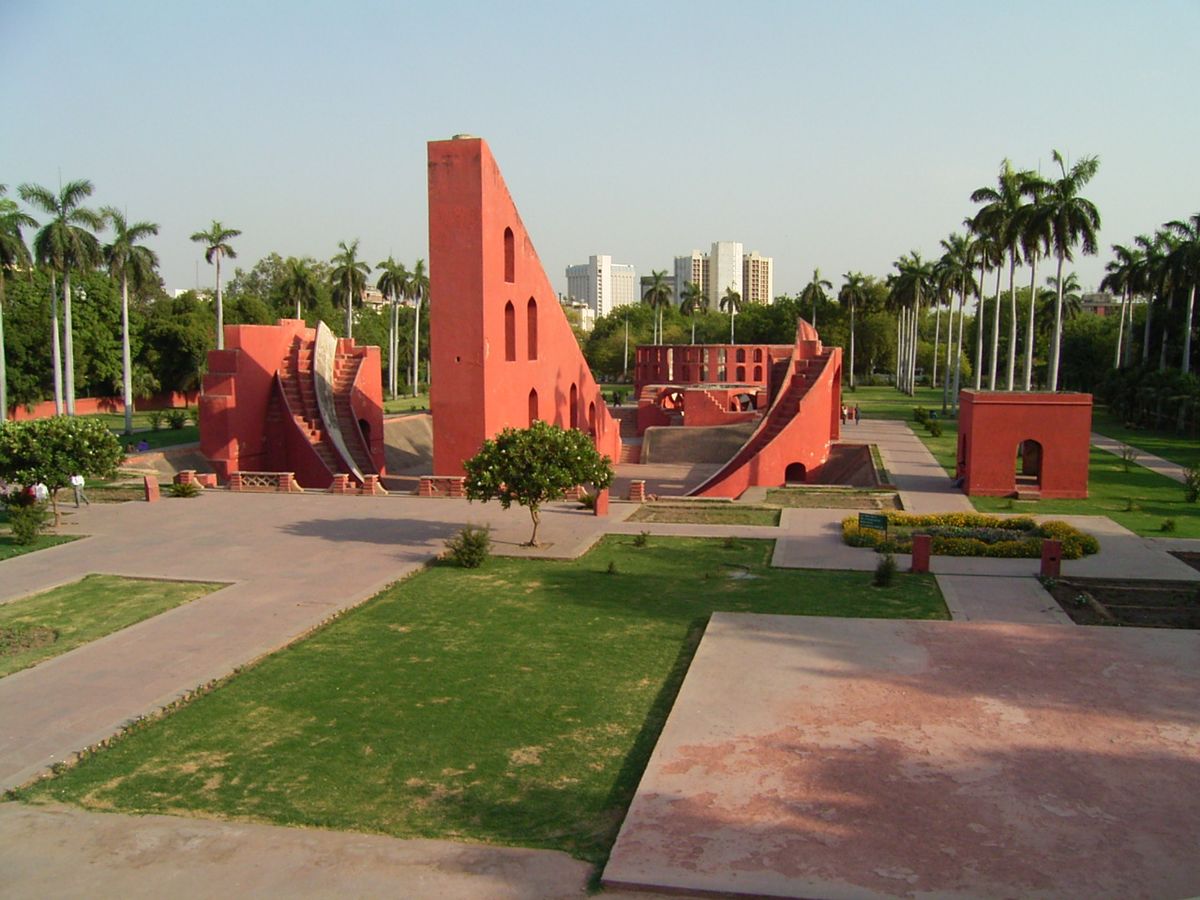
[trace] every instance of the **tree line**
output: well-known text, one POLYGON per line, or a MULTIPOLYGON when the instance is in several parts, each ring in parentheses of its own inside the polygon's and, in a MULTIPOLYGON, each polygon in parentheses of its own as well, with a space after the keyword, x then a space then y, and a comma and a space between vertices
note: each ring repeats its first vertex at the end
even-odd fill
POLYGON ((372 268, 358 257, 359 241, 341 242, 329 263, 271 254, 247 274, 237 269, 227 291, 221 276, 221 260, 237 258, 234 242, 241 232, 214 220, 209 228, 191 235, 215 270, 215 291, 207 296, 195 290, 170 298, 163 289, 156 255, 144 242, 159 232, 157 223, 131 220, 113 205, 94 210, 84 205, 95 189, 89 180, 75 180, 55 191, 37 184, 21 184, 16 192, 26 208, 7 196, 7 187, 0 184, 0 422, 13 406, 53 398, 57 412, 74 416, 76 396, 103 396, 119 390, 126 407, 126 431, 131 430, 134 401, 160 390, 190 390, 198 387, 209 348, 224 348, 223 324, 268 324, 285 315, 324 321, 342 336, 352 336, 356 322, 368 341, 383 346, 390 393, 399 393, 399 357, 406 355, 411 394, 420 391, 420 347, 428 341, 420 310, 428 301, 429 280, 423 259, 410 268, 390 257, 377 265, 377 287, 386 299, 383 311, 360 308, 372 268), (345 309, 344 328, 335 327, 337 305, 345 309))

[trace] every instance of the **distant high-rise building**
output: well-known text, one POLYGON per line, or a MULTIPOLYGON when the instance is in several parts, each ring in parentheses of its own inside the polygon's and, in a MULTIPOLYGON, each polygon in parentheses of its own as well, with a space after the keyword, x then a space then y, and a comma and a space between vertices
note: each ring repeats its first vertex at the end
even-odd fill
POLYGON ((594 312, 597 318, 605 315, 620 306, 639 302, 638 281, 634 265, 614 264, 610 255, 594 255, 589 257, 588 263, 570 266, 566 269, 569 298, 586 303, 594 312))
MULTIPOLYGON (((639 298, 644 299, 653 281, 653 276, 641 276, 640 281, 639 298)), ((677 296, 678 290, 675 276, 666 276, 663 280, 670 290, 673 298, 677 296)))
POLYGON ((743 262, 742 293, 744 303, 754 303, 769 304, 773 302, 774 295, 773 288, 773 258, 762 256, 756 252, 751 252, 744 255, 743 262))
POLYGON ((694 249, 690 255, 675 257, 675 303, 679 304, 686 282, 698 283, 709 300, 710 309, 717 310, 727 287, 731 288, 741 295, 744 303, 773 303, 773 259, 754 252, 745 253, 740 242, 713 242, 708 255, 694 249))

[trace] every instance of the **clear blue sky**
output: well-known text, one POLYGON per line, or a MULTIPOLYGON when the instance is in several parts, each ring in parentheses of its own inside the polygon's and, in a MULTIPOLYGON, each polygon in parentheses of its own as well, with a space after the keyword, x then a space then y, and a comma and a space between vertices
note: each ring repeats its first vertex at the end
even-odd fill
POLYGON ((329 259, 340 240, 358 237, 371 264, 391 254, 410 262, 427 254, 425 142, 463 131, 485 137, 494 151, 553 284, 565 290, 564 266, 604 252, 647 273, 717 239, 736 240, 776 260, 776 293, 799 291, 816 265, 836 284, 849 268, 881 275, 906 250, 937 256, 938 242, 970 213, 969 192, 993 181, 1002 158, 1049 172, 1051 149, 1101 156, 1100 173, 1085 193, 1101 208, 1103 253, 1077 264, 1085 288, 1099 281, 1109 245, 1200 210, 1200 2, 922 2, 570 3, 75 2, 0 0, 0 69, 5 87, 0 184, 90 178, 98 188, 93 199, 162 225, 154 244, 170 289, 213 278, 190 234, 215 220, 242 229, 237 264, 247 266, 270 251, 329 259))

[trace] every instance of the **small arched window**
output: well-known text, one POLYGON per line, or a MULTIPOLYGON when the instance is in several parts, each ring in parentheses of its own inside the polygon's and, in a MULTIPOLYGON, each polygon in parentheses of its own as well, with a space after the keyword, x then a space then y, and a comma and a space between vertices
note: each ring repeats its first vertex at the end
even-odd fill
POLYGON ((515 282, 515 243, 513 231, 510 227, 506 227, 504 234, 504 277, 506 282, 511 283, 515 282))
POLYGON ((590 434, 595 435, 596 433, 596 406, 594 402, 589 403, 588 416, 588 426, 590 434))
POLYGON ((531 389, 528 396, 528 421, 530 426, 539 418, 538 395, 536 389, 531 389))
POLYGON ((754 379, 757 383, 762 381, 762 366, 757 364, 754 368, 754 379))
POLYGON ((510 301, 506 303, 504 314, 505 361, 516 361, 516 356, 515 336, 516 334, 515 309, 513 303, 510 301))
POLYGON ((579 417, 578 410, 578 393, 576 385, 573 383, 570 388, 569 393, 569 424, 571 429, 578 428, 578 421, 579 417))
POLYGON ((527 343, 528 359, 535 360, 538 358, 538 339, 537 306, 536 300, 530 296, 527 306, 527 343))
POLYGON ((735 378, 739 383, 745 381, 745 367, 740 365, 736 367, 736 373, 735 378))
POLYGON ((736 362, 742 363, 746 361, 746 356, 745 349, 738 349, 736 352, 736 362))
POLYGON ((763 358, 763 351, 760 347, 754 350, 754 362, 758 363, 762 362, 763 358))

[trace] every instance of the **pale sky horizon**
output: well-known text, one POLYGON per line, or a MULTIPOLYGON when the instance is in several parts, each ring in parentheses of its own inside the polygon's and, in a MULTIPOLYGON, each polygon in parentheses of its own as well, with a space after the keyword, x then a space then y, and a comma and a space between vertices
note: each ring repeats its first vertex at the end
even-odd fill
POLYGON ((604 252, 646 274, 717 240, 734 240, 775 260, 775 294, 799 292, 816 266, 837 287, 849 269, 885 276, 896 258, 914 248, 928 258, 974 208, 968 194, 994 182, 1002 159, 1051 173, 1051 151, 1100 157, 1099 174, 1084 192, 1103 216, 1099 256, 1076 258, 1084 289, 1097 285, 1111 246, 1200 211, 1200 1, 1064 2, 610 3, 585 7, 562 3, 294 3, 0 2, 7 126, 0 136, 0 182, 10 186, 88 177, 97 187, 90 206, 114 205, 162 227, 153 241, 168 290, 212 284, 213 271, 189 236, 216 220, 242 231, 233 265, 247 268, 270 252, 329 260, 341 240, 360 239, 364 260, 428 258, 425 143, 465 131, 488 140, 554 287, 566 291, 565 267, 604 252))

